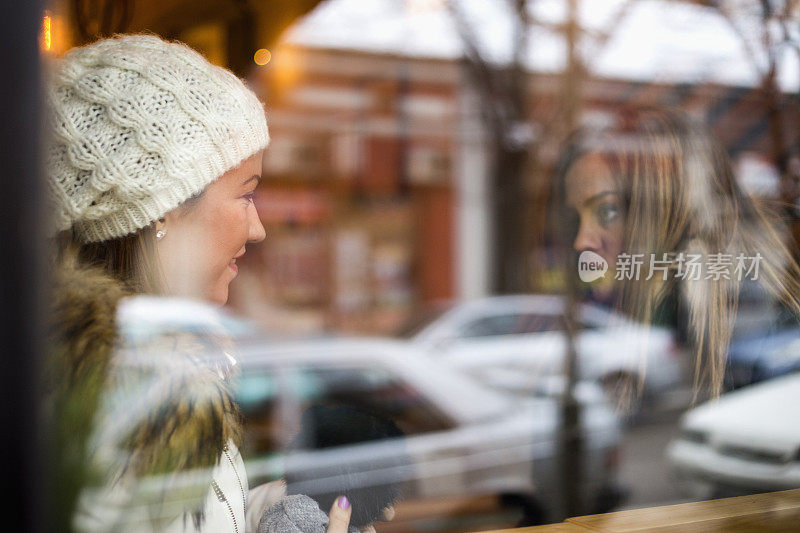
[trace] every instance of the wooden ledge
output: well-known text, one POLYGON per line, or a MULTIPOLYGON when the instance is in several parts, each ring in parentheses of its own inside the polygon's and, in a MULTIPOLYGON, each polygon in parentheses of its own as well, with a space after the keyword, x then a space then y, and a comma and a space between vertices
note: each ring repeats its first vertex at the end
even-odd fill
POLYGON ((800 489, 731 498, 625 511, 572 518, 561 523, 528 528, 508 529, 489 533, 584 533, 588 531, 613 533, 630 532, 665 533, 701 533, 728 532, 732 533, 757 532, 779 532, 800 531, 800 489))

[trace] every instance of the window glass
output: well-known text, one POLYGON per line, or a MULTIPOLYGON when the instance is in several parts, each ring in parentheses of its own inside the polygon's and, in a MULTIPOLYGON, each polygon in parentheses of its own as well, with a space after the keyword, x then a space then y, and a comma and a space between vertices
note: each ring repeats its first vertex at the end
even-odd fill
MULTIPOLYGON (((281 479, 301 493, 339 496, 341 475, 369 494, 352 498, 354 516, 381 485, 398 505, 396 521, 376 531, 494 531, 573 516, 800 486, 800 433, 788 435, 800 382, 800 44, 800 0, 632 1, 309 0, 282 11, 243 9, 232 23, 230 1, 204 2, 202 17, 185 16, 177 0, 123 0, 112 2, 45 0, 2 17, 40 46, 41 59, 10 62, 3 79, 40 91, 15 91, 26 98, 0 101, 42 125, 40 147, 21 152, 40 173, 9 170, 5 177, 21 191, 36 183, 49 194, 52 213, 36 212, 30 195, 4 195, 44 268, 35 268, 24 248, 5 250, 13 269, 28 272, 53 298, 6 301, 7 317, 35 328, 12 327, 32 352, 40 344, 43 436, 54 445, 49 486, 64 516, 53 529, 139 531, 144 514, 185 524, 209 499, 224 525, 204 524, 202 530, 228 531, 229 512, 242 517, 247 488, 281 479), (202 491, 171 488, 185 470, 233 465, 229 435, 246 460, 240 487, 213 487, 199 476, 202 491), (106 471, 129 474, 106 487, 106 471), (271 51, 242 45, 282 43, 271 51), (148 69, 127 69, 122 57, 148 69), (177 505, 192 491, 198 502, 177 505), (389 486, 404 483, 402 499, 389 486), (182 105, 198 97, 209 106, 182 105), (122 509, 106 506, 106 492, 122 509), (71 507, 86 501, 89 513, 71 507)), ((4 120, 7 136, 34 134, 24 120, 4 120)), ((27 352, 9 350, 9 358, 32 360, 27 352)), ((10 293, 27 286, 12 275, 10 293)))

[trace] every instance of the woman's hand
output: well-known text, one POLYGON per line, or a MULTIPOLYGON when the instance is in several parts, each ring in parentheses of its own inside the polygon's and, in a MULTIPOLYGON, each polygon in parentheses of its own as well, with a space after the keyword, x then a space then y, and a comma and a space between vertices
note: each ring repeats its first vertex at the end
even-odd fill
POLYGON ((329 514, 329 525, 325 533, 347 533, 352 509, 349 501, 346 496, 341 496, 334 501, 329 514))
POLYGON ((386 507, 383 511, 381 521, 386 522, 392 521, 395 515, 395 508, 393 504, 392 506, 386 507))
MULTIPOLYGON (((380 518, 379 521, 384 522, 389 522, 394 518, 395 512, 394 506, 391 506, 384 509, 380 518)), ((365 528, 361 529, 360 533, 377 533, 375 527, 371 525, 365 528)))
MULTIPOLYGON (((248 498, 247 517, 247 533, 255 533, 257 524, 264 511, 279 501, 286 493, 286 487, 283 479, 257 486, 250 490, 248 498)), ((346 497, 340 497, 334 502, 329 514, 329 526, 326 533, 347 533, 351 514, 350 502, 346 497), (341 504, 346 506, 340 509, 339 502, 344 498, 341 504)), ((393 505, 384 509, 378 521, 384 522, 392 521, 396 512, 393 505)), ((376 533, 374 526, 368 526, 361 530, 361 533, 376 533)))

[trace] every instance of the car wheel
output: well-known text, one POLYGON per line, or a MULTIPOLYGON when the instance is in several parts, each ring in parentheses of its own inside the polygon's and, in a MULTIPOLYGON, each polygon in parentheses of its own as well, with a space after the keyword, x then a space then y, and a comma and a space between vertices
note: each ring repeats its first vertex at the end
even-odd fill
POLYGON ((632 372, 624 371, 618 371, 604 375, 600 381, 608 401, 624 418, 631 419, 637 415, 641 409, 642 397, 638 375, 632 372))
POLYGON ((519 494, 503 494, 500 498, 500 502, 503 507, 518 509, 522 512, 522 517, 516 527, 529 527, 548 523, 546 513, 541 505, 535 497, 529 495, 519 494))

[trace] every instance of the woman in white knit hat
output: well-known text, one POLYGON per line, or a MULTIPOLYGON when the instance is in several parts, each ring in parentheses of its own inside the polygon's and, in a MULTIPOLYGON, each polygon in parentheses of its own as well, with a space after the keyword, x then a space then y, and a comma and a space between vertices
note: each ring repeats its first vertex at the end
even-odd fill
MULTIPOLYGON (((69 52, 55 67, 48 92, 49 134, 46 169, 59 245, 54 296, 53 423, 61 453, 54 458, 55 482, 65 501, 60 517, 78 530, 105 531, 251 531, 254 524, 245 524, 249 485, 236 444, 240 434, 239 414, 229 389, 230 363, 200 357, 213 342, 196 336, 160 335, 141 346, 124 335, 126 320, 153 303, 138 295, 180 296, 222 305, 227 301, 228 286, 237 275, 236 262, 248 245, 266 237, 252 199, 260 179, 262 154, 269 141, 264 109, 256 97, 233 73, 212 65, 186 45, 140 35, 108 39, 69 52)), ((345 497, 331 508, 329 532, 346 532, 351 511, 345 497)))

